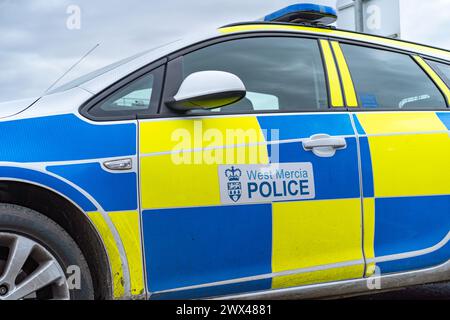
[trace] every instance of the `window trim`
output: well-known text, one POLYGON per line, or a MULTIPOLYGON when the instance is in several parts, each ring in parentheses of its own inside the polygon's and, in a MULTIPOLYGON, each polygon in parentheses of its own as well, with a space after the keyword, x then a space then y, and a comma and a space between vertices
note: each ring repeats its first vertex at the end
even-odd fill
MULTIPOLYGON (((237 34, 220 35, 216 37, 197 43, 188 46, 174 52, 131 73, 94 96, 81 105, 78 110, 81 115, 90 120, 98 122, 169 118, 181 117, 186 118, 190 117, 213 116, 246 115, 257 115, 253 112, 211 114, 210 113, 190 115, 185 113, 162 114, 160 111, 164 102, 164 95, 166 91, 166 86, 172 85, 168 80, 168 63, 186 54, 211 45, 232 40, 245 38, 268 37, 289 37, 313 39, 317 41, 320 49, 320 40, 335 41, 339 43, 350 44, 393 52, 408 54, 411 58, 416 54, 424 59, 446 64, 450 64, 450 61, 436 57, 407 50, 359 40, 354 40, 331 35, 301 33, 292 31, 275 31, 277 30, 266 31, 262 30, 257 32, 245 32, 237 34), (95 104, 111 95, 124 86, 145 74, 153 71, 161 66, 164 69, 163 73, 157 108, 152 107, 147 110, 142 110, 139 112, 131 112, 125 116, 114 115, 102 117, 96 117, 89 114, 88 110, 92 108, 95 104)), ((360 107, 348 107, 345 99, 345 108, 331 108, 331 102, 328 73, 325 63, 322 50, 320 51, 321 57, 325 75, 329 108, 325 110, 279 111, 280 110, 261 111, 257 114, 294 114, 298 113, 351 112, 400 112, 409 110, 379 109, 363 109, 360 107)), ((443 109, 432 110, 430 109, 416 109, 408 111, 443 111, 443 109)), ((341 72, 338 66, 339 75, 341 72)))
POLYGON ((449 90, 450 88, 450 78, 449 78, 438 68, 437 68, 433 65, 430 63, 437 63, 445 65, 449 67, 450 69, 450 61, 445 61, 434 59, 435 60, 427 58, 426 58, 419 55, 427 64, 441 79, 447 87, 449 90))
POLYGON ((341 81, 342 91, 345 101, 345 105, 347 109, 352 109, 360 107, 355 88, 354 83, 348 64, 347 60, 342 50, 340 42, 332 40, 334 41, 329 41, 331 45, 332 49, 336 62, 341 81))
POLYGON ((324 68, 326 73, 326 77, 328 94, 328 100, 329 108, 334 109, 342 109, 346 108, 346 100, 344 94, 341 74, 337 64, 335 55, 331 45, 330 41, 325 39, 320 39, 318 40, 323 63, 324 68), (333 77, 337 77, 333 83, 331 73, 329 72, 336 73, 333 77))
POLYGON ((421 69, 425 72, 441 93, 442 94, 447 105, 448 109, 450 105, 450 90, 448 86, 438 73, 437 74, 427 61, 421 57, 417 55, 413 57, 414 61, 418 64, 421 69))
MULTIPOLYGON (((377 35, 369 34, 362 32, 347 30, 336 28, 332 26, 314 26, 314 28, 321 29, 325 32, 330 30, 339 32, 343 32, 356 35, 363 36, 367 36, 384 40, 396 41, 399 43, 403 43, 421 47, 425 49, 435 49, 441 51, 450 51, 450 50, 444 49, 440 47, 425 44, 408 40, 398 39, 393 39, 392 37, 377 35)), ((247 22, 233 23, 220 27, 220 29, 225 29, 231 27, 243 26, 260 25, 267 25, 276 27, 278 25, 284 26, 299 27, 299 24, 295 23, 283 22, 275 22, 253 21, 247 22)), ((341 36, 334 34, 335 35, 328 36, 331 42, 332 38, 337 41, 344 40, 355 41, 355 42, 372 44, 383 47, 389 48, 395 50, 395 49, 406 51, 413 54, 420 55, 420 54, 411 50, 397 48, 386 45, 380 44, 376 44, 368 41, 360 40, 353 40, 350 38, 341 36)), ((447 63, 450 63, 449 61, 438 58, 431 56, 425 54, 425 56, 443 61, 447 61, 447 63)), ((301 31, 294 31, 284 30, 279 32, 292 32, 297 34, 301 31)), ((274 30, 272 31, 265 31, 268 32, 278 32, 274 30)), ((252 31, 242 31, 245 32, 254 32, 252 31)))
POLYGON ((320 40, 324 40, 328 41, 327 37, 315 35, 308 35, 295 33, 281 32, 259 32, 255 33, 248 33, 218 37, 190 46, 172 54, 168 58, 166 76, 162 97, 157 116, 139 116, 139 119, 160 118, 187 117, 222 116, 243 115, 266 114, 291 113, 312 113, 321 112, 319 113, 334 111, 339 112, 346 111, 346 106, 339 108, 331 108, 331 102, 329 80, 328 70, 325 62, 320 40), (173 110, 166 106, 165 101, 167 101, 175 95, 182 82, 181 66, 184 56, 194 52, 214 45, 236 40, 260 38, 266 38, 269 37, 306 39, 316 40, 324 72, 327 100, 328 105, 326 109, 320 110, 315 109, 305 110, 268 110, 233 112, 222 112, 219 114, 212 114, 209 112, 197 112, 194 114, 189 114, 173 110))
MULTIPOLYGON (((336 36, 328 36, 329 41, 336 41, 343 44, 355 45, 372 48, 387 51, 400 53, 407 54, 411 56, 417 55, 422 57, 425 59, 429 59, 439 61, 448 61, 445 63, 450 63, 449 61, 436 57, 414 51, 409 50, 405 49, 392 47, 385 45, 374 43, 364 41, 345 38, 340 37, 336 36)), ((424 46, 424 45, 418 44, 416 45, 424 46)), ((442 50, 444 49, 434 48, 437 49, 442 50)), ((409 42, 407 41, 400 41, 403 42, 409 42)), ((414 44, 416 43, 411 43, 414 44)), ((435 47, 430 47, 433 48, 435 47)))
POLYGON ((100 122, 114 121, 137 120, 140 115, 152 115, 156 113, 162 97, 163 87, 165 79, 167 58, 163 58, 140 69, 111 85, 81 105, 79 109, 79 113, 86 118, 93 121, 100 122), (157 73, 155 80, 156 85, 152 92, 151 101, 147 109, 124 111, 105 111, 105 116, 99 116, 93 115, 89 112, 102 102, 107 99, 120 90, 140 78, 153 72, 157 73))
POLYGON ((250 32, 235 34, 227 35, 223 35, 203 41, 199 43, 196 43, 174 52, 167 56, 169 62, 180 57, 201 49, 217 44, 230 41, 248 38, 273 37, 277 37, 306 38, 315 40, 322 39, 327 39, 327 36, 312 34, 307 34, 295 32, 281 31, 259 31, 257 32, 250 32))

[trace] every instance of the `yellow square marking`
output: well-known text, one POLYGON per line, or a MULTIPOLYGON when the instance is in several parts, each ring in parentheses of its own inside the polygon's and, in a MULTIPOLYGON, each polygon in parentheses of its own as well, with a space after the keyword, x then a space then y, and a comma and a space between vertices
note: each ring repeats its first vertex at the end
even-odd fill
POLYGON ((139 213, 135 211, 128 212, 116 212, 108 213, 121 238, 126 254, 130 271, 131 291, 131 295, 139 295, 144 294, 144 277, 140 233, 139 213))
POLYGON ((208 117, 195 119, 152 121, 145 121, 140 123, 140 150, 141 154, 147 154, 161 152, 170 152, 184 150, 201 150, 205 148, 261 143, 265 143, 265 138, 260 128, 259 123, 255 116, 244 116, 240 117, 222 117, 216 118, 208 117))
POLYGON ((440 131, 447 131, 446 127, 434 112, 383 112, 379 113, 361 113, 357 115, 360 122, 367 135, 378 134, 409 133, 440 131))
POLYGON ((91 212, 87 214, 91 220, 94 224, 102 239, 106 249, 108 256, 112 274, 113 286, 113 292, 114 298, 119 298, 123 297, 125 292, 123 274, 123 268, 121 259, 119 251, 113 235, 111 231, 103 217, 101 213, 97 212, 91 212))
POLYGON ((273 234, 272 267, 273 272, 280 272, 328 265, 345 262, 352 262, 362 260, 359 264, 351 266, 332 268, 325 270, 303 273, 296 275, 277 277, 273 279, 273 288, 291 287, 305 284, 362 277, 364 268, 361 244, 362 244, 361 203, 360 199, 345 199, 343 200, 308 201, 303 202, 273 203, 273 234))
MULTIPOLYGON (((375 258, 374 248, 375 228, 375 198, 365 198, 364 201, 364 247, 365 255, 366 259, 371 259, 375 258)), ((367 266, 366 275, 364 275, 368 277, 373 275, 375 271, 375 263, 369 263, 367 266)))
POLYGON ((301 286, 313 284, 323 283, 344 280, 360 278, 363 273, 364 267, 363 263, 359 265, 349 266, 311 272, 306 273, 302 273, 294 275, 282 276, 273 278, 272 283, 272 289, 277 289, 301 286))
POLYGON ((216 150, 208 150, 197 152, 191 152, 145 157, 141 159, 141 178, 142 204, 144 209, 220 205, 219 179, 218 172, 219 165, 226 164, 269 164, 267 146, 263 146, 221 148, 216 150))
POLYGON ((360 199, 331 200, 278 203, 273 203, 273 234, 272 267, 273 272, 278 272, 331 264, 345 262, 362 259, 362 250, 361 246, 362 240, 361 205, 360 199))
POLYGON ((375 197, 420 196, 450 194, 450 172, 449 168, 450 150, 450 137, 447 132, 438 134, 425 134, 369 137, 369 141, 372 157, 375 193, 375 197))

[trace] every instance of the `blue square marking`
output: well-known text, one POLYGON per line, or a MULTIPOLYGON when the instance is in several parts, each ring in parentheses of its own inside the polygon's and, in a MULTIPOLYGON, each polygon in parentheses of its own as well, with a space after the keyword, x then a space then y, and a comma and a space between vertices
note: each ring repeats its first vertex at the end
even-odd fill
POLYGON ((272 231, 272 212, 271 204, 204 207, 143 211, 144 240, 148 280, 148 285, 151 292, 155 292, 246 277, 271 273, 272 231))

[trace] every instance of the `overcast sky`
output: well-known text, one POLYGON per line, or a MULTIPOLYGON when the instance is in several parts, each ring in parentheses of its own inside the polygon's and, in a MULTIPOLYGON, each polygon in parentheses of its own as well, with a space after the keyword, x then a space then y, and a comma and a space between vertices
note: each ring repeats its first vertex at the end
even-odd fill
MULTIPOLYGON (((302 1, 287 0, 140 0, 0 0, 0 101, 38 96, 74 63, 97 43, 102 45, 65 78, 63 82, 123 58, 152 47, 178 39, 187 35, 207 31, 232 22, 254 20, 285 6, 302 1), (67 27, 67 22, 73 22, 73 13, 66 12, 71 5, 77 5, 81 10, 81 22, 79 30, 76 24, 70 24, 72 29, 67 27)), ((450 49, 450 0, 401 0, 401 14, 402 36, 406 39, 450 49)), ((308 0, 307 2, 335 5, 335 0, 308 0)))

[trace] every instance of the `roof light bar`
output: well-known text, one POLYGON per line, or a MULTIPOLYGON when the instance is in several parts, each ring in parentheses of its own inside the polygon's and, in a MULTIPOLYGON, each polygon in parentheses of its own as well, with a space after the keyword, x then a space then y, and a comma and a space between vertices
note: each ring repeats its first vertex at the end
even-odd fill
POLYGON ((297 23, 302 24, 325 25, 329 25, 333 23, 337 20, 337 13, 335 9, 331 7, 307 3, 303 3, 299 4, 295 4, 282 9, 268 15, 261 20, 268 22, 278 22, 297 23))

